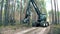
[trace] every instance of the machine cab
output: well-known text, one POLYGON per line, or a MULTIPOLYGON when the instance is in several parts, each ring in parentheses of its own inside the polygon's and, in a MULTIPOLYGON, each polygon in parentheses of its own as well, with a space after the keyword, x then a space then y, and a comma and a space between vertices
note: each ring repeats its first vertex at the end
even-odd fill
POLYGON ((41 14, 40 17, 41 21, 46 21, 47 16, 45 15, 47 14, 41 14))

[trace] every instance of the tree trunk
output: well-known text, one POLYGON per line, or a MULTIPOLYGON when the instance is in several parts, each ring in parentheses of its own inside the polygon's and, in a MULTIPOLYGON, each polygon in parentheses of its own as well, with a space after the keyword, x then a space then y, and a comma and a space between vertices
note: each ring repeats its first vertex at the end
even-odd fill
POLYGON ((10 0, 6 0, 5 9, 5 13, 4 11, 5 15, 4 25, 8 25, 9 23, 9 10, 10 0))
POLYGON ((51 8, 52 14, 52 24, 54 24, 54 17, 53 6, 52 0, 51 1, 51 6, 52 10, 51 8))
POLYGON ((0 25, 2 25, 2 16, 3 6, 4 0, 1 1, 1 6, 0 17, 0 25))
POLYGON ((57 12, 56 5, 56 0, 54 0, 54 4, 55 10, 55 24, 57 24, 57 18, 56 15, 57 17, 56 10, 57 12))
POLYGON ((57 1, 57 24, 59 24, 59 11, 58 4, 58 0, 57 1))

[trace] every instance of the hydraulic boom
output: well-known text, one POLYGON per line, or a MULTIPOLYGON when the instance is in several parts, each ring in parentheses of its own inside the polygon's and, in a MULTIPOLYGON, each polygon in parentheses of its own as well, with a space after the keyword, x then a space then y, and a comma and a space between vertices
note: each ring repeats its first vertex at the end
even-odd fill
POLYGON ((28 4, 27 10, 26 11, 26 15, 23 21, 25 23, 29 23, 31 11, 30 10, 30 6, 31 8, 30 4, 31 2, 38 16, 37 22, 31 24, 34 26, 40 25, 38 26, 42 25, 40 26, 48 26, 49 24, 50 23, 46 22, 46 14, 42 14, 38 8, 34 0, 30 0, 28 4))

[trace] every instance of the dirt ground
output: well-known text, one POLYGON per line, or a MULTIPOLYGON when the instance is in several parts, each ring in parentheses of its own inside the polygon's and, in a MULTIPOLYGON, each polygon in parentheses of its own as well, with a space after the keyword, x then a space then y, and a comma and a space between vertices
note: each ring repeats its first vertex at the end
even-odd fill
POLYGON ((52 25, 50 28, 50 30, 48 34, 60 34, 60 25, 52 25))
POLYGON ((26 27, 16 26, 8 26, 6 27, 1 27, 0 30, 0 34, 13 34, 20 31, 27 29, 31 28, 30 27, 26 27))

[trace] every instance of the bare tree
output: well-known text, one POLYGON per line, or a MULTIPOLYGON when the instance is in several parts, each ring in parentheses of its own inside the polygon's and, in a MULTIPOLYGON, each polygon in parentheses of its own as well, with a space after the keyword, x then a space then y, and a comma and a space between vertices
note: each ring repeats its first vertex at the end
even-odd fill
POLYGON ((4 0, 1 1, 1 6, 0 17, 0 25, 2 25, 2 14, 3 8, 4 0))
POLYGON ((52 14, 52 24, 54 24, 54 15, 53 4, 53 0, 51 0, 51 6, 52 10, 51 8, 52 14))
POLYGON ((22 0, 21 0, 20 5, 21 3, 21 7, 19 8, 21 8, 20 13, 20 23, 22 19, 22 0))
POLYGON ((55 12, 55 24, 57 24, 57 10, 56 7, 57 9, 56 4, 56 0, 54 0, 54 4, 55 12))
POLYGON ((9 23, 9 10, 10 0, 6 0, 5 8, 5 12, 4 12, 5 14, 5 18, 4 25, 8 25, 9 23))
POLYGON ((57 24, 59 24, 59 11, 58 4, 58 0, 57 1, 57 24))

